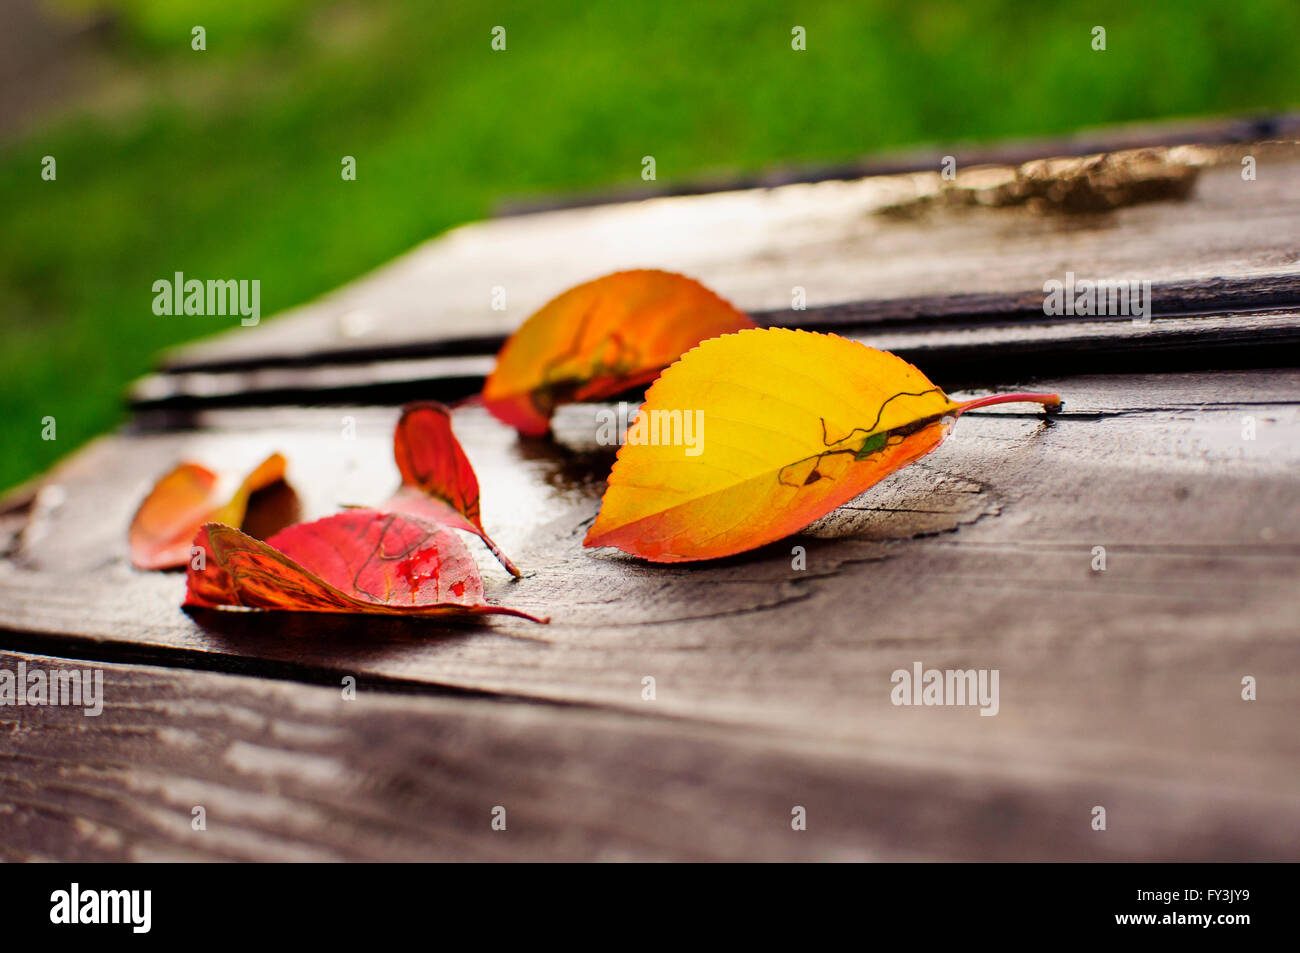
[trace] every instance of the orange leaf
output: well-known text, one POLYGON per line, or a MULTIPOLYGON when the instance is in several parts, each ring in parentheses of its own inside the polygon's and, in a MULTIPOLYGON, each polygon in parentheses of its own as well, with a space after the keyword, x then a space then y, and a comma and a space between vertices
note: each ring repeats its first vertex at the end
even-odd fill
POLYGON ((1010 394, 956 404, 906 360, 834 335, 775 328, 743 331, 705 341, 665 371, 653 385, 618 454, 599 513, 583 545, 612 546, 654 562, 675 562, 716 558, 746 551, 792 534, 855 497, 892 472, 935 450, 964 411, 995 403, 1024 400, 1059 406, 1057 394, 1010 394))
POLYGON ((134 565, 142 569, 163 569, 184 566, 189 559, 192 541, 198 528, 205 522, 220 522, 235 526, 243 525, 250 496, 255 492, 283 479, 286 466, 285 458, 277 453, 270 456, 245 478, 231 499, 222 505, 216 497, 217 475, 207 468, 195 463, 182 463, 156 483, 133 517, 128 536, 134 565))
POLYGON ((409 404, 404 408, 394 434, 394 454, 402 479, 402 487, 381 509, 391 512, 399 512, 439 525, 476 533, 510 573, 518 578, 520 572, 488 536, 481 523, 479 486, 473 467, 452 430, 450 409, 435 401, 409 404))
POLYGON ((531 316, 506 342, 498 356, 496 367, 485 383, 482 400, 490 412, 525 435, 545 435, 554 409, 564 403, 599 399, 648 382, 685 351, 704 339, 755 325, 747 316, 692 278, 653 269, 618 272, 568 289, 531 316))
POLYGON ((186 605, 204 607, 240 606, 271 610, 369 614, 474 616, 488 614, 507 614, 544 622, 521 611, 485 603, 482 580, 468 551, 455 532, 374 510, 354 509, 314 522, 293 525, 263 543, 224 524, 210 523, 202 527, 193 541, 204 553, 203 561, 193 560, 188 571, 186 605))

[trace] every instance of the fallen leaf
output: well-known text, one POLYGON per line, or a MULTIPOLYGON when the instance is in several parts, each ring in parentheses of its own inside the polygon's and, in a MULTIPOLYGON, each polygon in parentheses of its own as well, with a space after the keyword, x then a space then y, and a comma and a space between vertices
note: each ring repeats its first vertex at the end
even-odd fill
POLYGON ((546 434, 554 408, 565 403, 600 399, 653 380, 661 370, 701 340, 755 325, 747 316, 695 280, 679 274, 655 270, 636 270, 614 273, 567 290, 537 311, 507 340, 484 387, 481 400, 491 413, 523 434, 537 436, 546 434))
POLYGON ((218 481, 218 474, 197 463, 182 463, 158 481, 135 513, 128 534, 133 563, 138 568, 151 570, 173 568, 185 565, 190 557, 190 549, 196 532, 205 522, 219 522, 238 527, 243 523, 251 494, 283 479, 286 467, 285 458, 277 453, 268 457, 245 478, 231 498, 223 504, 215 497, 218 481))
POLYGON ((477 535, 511 574, 518 577, 520 572, 487 534, 481 522, 479 488, 476 473, 452 430, 450 409, 436 402, 408 404, 403 410, 394 434, 394 455, 402 480, 402 488, 379 509, 409 515, 433 524, 468 531, 477 535))
POLYGON ((504 614, 544 622, 522 611, 485 603, 482 580, 470 553, 454 531, 376 510, 354 509, 326 518, 289 527, 263 543, 225 524, 209 523, 201 528, 192 543, 203 551, 204 559, 190 561, 185 605, 212 608, 228 606, 307 612, 469 616, 504 614))
POLYGON ((835 335, 775 328, 743 331, 705 341, 664 372, 652 386, 611 472, 599 515, 584 540, 585 546, 612 546, 654 562, 674 562, 717 558, 750 550, 797 532, 890 474, 937 448, 961 413, 979 406, 1015 401, 1060 405, 1055 394, 1007 394, 957 404, 903 359, 835 335), (698 455, 688 455, 679 437, 689 414, 698 455))

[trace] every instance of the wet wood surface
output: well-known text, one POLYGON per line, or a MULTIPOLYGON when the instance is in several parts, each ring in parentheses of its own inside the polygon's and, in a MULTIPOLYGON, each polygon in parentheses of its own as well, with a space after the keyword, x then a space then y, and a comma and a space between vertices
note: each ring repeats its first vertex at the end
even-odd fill
POLYGON ((1300 371, 1294 368, 1297 165, 1247 184, 1230 165, 1207 167, 1191 200, 1133 206, 1091 223, 1042 222, 1022 235, 1026 210, 964 210, 947 224, 868 217, 841 191, 692 197, 699 212, 638 206, 548 213, 463 229, 297 315, 197 348, 141 388, 154 391, 128 428, 85 447, 0 510, 0 667, 101 667, 106 707, 98 719, 71 708, 0 708, 0 855, 8 859, 1295 859, 1300 836, 1300 371), (650 251, 676 237, 697 260, 695 272, 779 324, 780 296, 800 267, 853 281, 809 280, 810 320, 908 355, 947 388, 1057 390, 1066 406, 1052 418, 1008 406, 967 414, 941 449, 795 537, 744 556, 696 566, 656 566, 583 546, 613 455, 595 442, 597 406, 564 408, 553 440, 524 440, 473 406, 456 411, 455 427, 479 475, 486 529, 526 572, 513 582, 473 539, 490 599, 552 618, 547 627, 509 619, 462 627, 412 620, 181 610, 184 576, 130 568, 125 526, 155 478, 183 458, 236 475, 274 450, 289 458, 289 487, 275 501, 311 518, 386 498, 398 481, 390 444, 398 409, 374 401, 475 389, 499 333, 555 290, 611 265, 679 265, 650 251), (1104 275, 1126 263, 1124 274, 1164 281, 1179 308, 1146 324, 1112 320, 1047 321, 1033 315, 1033 290, 1067 270, 1104 275), (922 666, 1000 672, 999 711, 893 705, 891 673, 922 666), (476 279, 509 281, 512 305, 503 316, 470 305, 476 279), (595 249, 619 213, 626 242, 589 260, 564 248, 595 249), (820 259, 816 230, 835 220, 840 251, 820 259), (493 269, 527 247, 533 256, 517 280, 493 269), (763 211, 753 236, 733 228, 744 209, 763 211), (491 829, 493 807, 507 808, 507 831, 491 829), (807 808, 807 831, 791 830, 794 807, 807 808), (207 831, 190 827, 196 805, 207 807, 207 831), (322 363, 320 348, 362 349, 322 363), (1107 830, 1092 829, 1094 807, 1107 808, 1107 830), (341 697, 345 678, 358 680, 356 701, 341 697), (1257 681, 1257 700, 1242 700, 1245 677, 1257 681), (249 406, 223 408, 223 386, 249 406), (728 221, 732 259, 717 242, 728 221))

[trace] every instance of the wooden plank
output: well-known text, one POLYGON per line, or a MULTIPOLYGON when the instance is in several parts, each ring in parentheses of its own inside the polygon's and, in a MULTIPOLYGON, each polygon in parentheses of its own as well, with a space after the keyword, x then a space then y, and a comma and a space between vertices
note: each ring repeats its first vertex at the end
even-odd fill
POLYGON ((871 155, 857 161, 838 165, 777 166, 749 174, 707 177, 685 182, 645 182, 620 188, 558 197, 507 199, 500 204, 498 215, 516 215, 601 204, 638 201, 657 197, 691 195, 796 184, 932 171, 942 167, 946 157, 958 158, 963 167, 1017 165, 1046 156, 1080 157, 1099 153, 1181 145, 1236 144, 1270 140, 1295 140, 1300 134, 1300 115, 1283 114, 1249 119, 1169 120, 1081 130, 1067 138, 1015 140, 987 143, 952 143, 871 155))
POLYGON ((814 322, 853 312, 898 320, 927 317, 941 298, 1041 301, 1043 282, 1071 271, 1082 278, 1140 278, 1194 297, 1197 289, 1224 279, 1291 282, 1300 271, 1300 159, 1293 144, 1245 146, 1204 169, 1189 200, 1137 204, 1103 213, 1045 214, 1026 207, 919 207, 913 216, 898 215, 899 202, 939 192, 939 177, 874 177, 557 211, 467 225, 425 245, 335 293, 255 328, 241 328, 176 353, 167 366, 190 371, 377 359, 409 351, 414 356, 443 356, 448 341, 459 341, 455 355, 476 348, 482 353, 548 299, 573 284, 625 267, 662 267, 694 275, 747 311, 780 323, 814 322), (1244 182, 1237 156, 1242 150, 1257 153, 1258 179, 1244 182), (807 311, 791 312, 794 287, 806 289, 807 311), (505 289, 507 310, 491 309, 493 288, 505 289))
MULTIPOLYGON (((934 859, 1221 860, 1292 859, 1300 805, 1244 785, 1169 779, 1154 784, 1113 769, 1097 775, 1031 770, 1009 773, 964 759, 914 764, 904 751, 837 753, 817 743, 653 717, 555 707, 386 693, 363 683, 351 702, 338 689, 248 677, 101 663, 104 705, 97 718, 75 707, 0 707, 0 858, 13 861, 294 860, 831 860, 934 859), (1091 808, 1108 806, 1108 830, 1091 830, 1091 808), (806 810, 807 830, 790 828, 795 805, 806 810), (496 807, 505 808, 505 831, 490 827, 496 807), (193 829, 194 808, 204 808, 204 830, 193 829)), ((89 671, 83 664, 66 659, 0 651, 0 670, 89 671)))
POLYGON ((557 423, 558 444, 521 440, 476 409, 457 414, 457 428, 481 476, 487 528, 528 573, 514 584, 478 549, 492 599, 555 617, 548 628, 507 621, 483 628, 457 628, 400 621, 180 611, 181 577, 132 571, 126 562, 125 525, 151 480, 183 456, 237 470, 276 449, 286 452, 306 516, 323 515, 340 503, 381 500, 395 482, 389 447, 394 409, 199 414, 192 430, 108 438, 64 464, 37 495, 0 563, 0 613, 9 646, 35 651, 333 679, 345 674, 643 714, 642 678, 657 679, 656 716, 733 727, 899 765, 986 770, 1004 778, 1104 778, 1160 790, 1188 785, 1224 798, 1293 799, 1300 758, 1294 727, 1300 712, 1300 645, 1294 637, 1300 563, 1298 370, 1268 372, 1072 378, 1034 383, 1063 393, 1067 411, 1057 419, 997 411, 967 417, 944 447, 793 540, 720 563, 665 568, 579 547, 611 458, 594 443, 593 407, 570 408, 557 423), (999 669, 1003 694, 1000 714, 988 719, 968 710, 894 707, 889 675, 918 661, 928 667, 999 669), (1259 678, 1259 702, 1240 700, 1241 678, 1259 678), (1095 546, 1107 547, 1107 571, 1091 570, 1095 546), (807 549, 807 570, 793 568, 791 545, 807 549), (344 416, 354 417, 356 440, 341 439, 344 416), (1257 440, 1243 440, 1244 418, 1254 418, 1257 440))
MULTIPOLYGON (((1300 310, 1262 310, 1194 316, 1158 316, 1147 322, 1112 318, 1059 320, 1034 313, 987 313, 967 321, 942 321, 943 300, 933 299, 939 313, 924 324, 880 321, 878 329, 862 331, 855 319, 863 309, 854 306, 832 309, 813 320, 789 323, 837 332, 871 346, 890 351, 946 380, 986 386, 1031 375, 1078 373, 1104 366, 1111 370, 1166 370, 1291 365, 1300 364, 1300 310)), ((398 404, 416 399, 436 399, 452 403, 478 394, 495 363, 494 356, 451 355, 336 364, 300 364, 224 371, 181 371, 151 376, 136 384, 131 403, 137 412, 328 403, 398 404)), ((1266 296, 1270 282, 1251 283, 1253 294, 1266 296)))
POLYGON ((0 509, 0 663, 103 665, 114 701, 100 721, 65 708, 0 709, 0 856, 10 859, 1294 859, 1300 828, 1298 573, 1300 569, 1300 371, 1264 367, 1295 362, 1300 344, 1300 162, 1290 148, 1259 149, 1260 179, 1245 183, 1232 160, 1207 167, 1192 197, 1081 216, 906 201, 934 186, 924 177, 805 185, 542 214, 463 228, 297 314, 187 351, 136 392, 143 413, 127 432, 98 441, 0 509), (548 628, 511 620, 464 628, 406 620, 181 611, 182 577, 131 570, 124 527, 152 480, 183 457, 238 472, 274 449, 286 453, 305 517, 384 498, 396 482, 389 441, 396 410, 354 405, 476 391, 503 333, 558 289, 607 270, 648 264, 693 272, 769 323, 831 328, 910 357, 946 387, 1026 384, 1063 393, 1066 411, 1050 420, 1004 407, 968 416, 944 448, 789 541, 716 564, 664 567, 580 548, 613 454, 595 443, 595 406, 565 408, 552 441, 521 440, 477 408, 457 412, 457 428, 482 479, 488 529, 528 572, 512 582, 473 540, 493 599, 554 617, 548 628), (1155 281, 1157 313, 1152 323, 1042 316, 1041 282, 1065 273, 1155 281), (893 705, 891 673, 922 666, 999 672, 999 712, 893 705), (218 411, 213 407, 336 401, 336 408, 218 411), (361 700, 344 703, 336 686, 345 675, 363 680, 361 700), (510 809, 510 833, 491 832, 489 811, 500 802, 510 809), (208 832, 189 829, 189 807, 210 804, 208 832), (789 311, 791 284, 808 288, 810 310, 789 311), (792 805, 809 807, 809 832, 789 830, 792 805), (509 312, 487 309, 493 285, 508 289, 509 312), (1110 830, 1090 829, 1093 805, 1107 807, 1110 830), (1113 371, 1213 367, 1197 375, 1113 371), (1241 699, 1243 677, 1258 679, 1258 701, 1241 699))

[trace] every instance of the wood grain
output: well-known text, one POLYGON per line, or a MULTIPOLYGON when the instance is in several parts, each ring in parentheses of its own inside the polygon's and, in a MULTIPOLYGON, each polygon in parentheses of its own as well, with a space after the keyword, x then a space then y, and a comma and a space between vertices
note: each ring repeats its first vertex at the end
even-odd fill
POLYGON ((632 186, 573 195, 509 199, 500 202, 499 215, 518 215, 593 205, 637 201, 666 196, 692 195, 835 180, 856 180, 864 177, 929 172, 942 167, 947 156, 956 159, 963 168, 978 166, 1013 166, 1048 156, 1078 157, 1117 151, 1184 145, 1217 145, 1225 148, 1267 140, 1295 140, 1300 133, 1300 114, 1282 114, 1245 118, 1168 120, 1084 130, 1065 138, 1017 140, 987 143, 951 143, 867 156, 857 161, 835 165, 820 164, 774 166, 749 174, 717 175, 686 182, 641 182, 632 186))
MULTIPOLYGON (((947 310, 958 303, 946 298, 915 302, 916 307, 934 307, 934 314, 925 322, 897 323, 888 319, 872 320, 873 307, 846 306, 821 313, 809 320, 766 315, 765 323, 830 331, 894 353, 951 383, 986 387, 1032 375, 1085 373, 1102 366, 1112 371, 1216 369, 1300 364, 1300 310, 1257 307, 1227 314, 1159 315, 1142 324, 1129 318, 1058 319, 1031 312, 990 310, 953 321, 947 310)), ((224 371, 182 371, 148 376, 134 387, 130 400, 137 413, 181 413, 210 408, 330 404, 395 404, 427 398, 454 403, 478 394, 495 363, 494 356, 407 356, 380 361, 336 364, 272 366, 224 371)), ((979 301, 990 309, 1017 304, 1023 296, 999 296, 997 302, 979 301)), ((1251 283, 1257 303, 1268 299, 1268 282, 1251 283)), ((1195 301, 1195 289, 1180 285, 1179 292, 1195 301)))
POLYGON ((1240 856, 1277 856, 1261 842, 1294 844, 1295 779, 1300 773, 1300 645, 1294 637, 1300 564, 1299 371, 1080 378, 1033 382, 1064 394, 1066 411, 1054 420, 1014 413, 971 414, 941 449, 788 543, 716 564, 661 568, 579 547, 595 508, 610 456, 593 444, 593 407, 570 408, 558 422, 559 444, 520 441, 478 410, 458 412, 455 425, 481 476, 486 527, 528 573, 512 585, 481 552, 489 598, 554 617, 548 628, 508 622, 476 629, 305 616, 181 612, 182 578, 134 572, 126 560, 125 525, 151 480, 181 456, 236 470, 271 450, 285 451, 307 515, 322 515, 340 503, 379 500, 397 480, 387 454, 395 411, 355 409, 200 414, 188 422, 199 429, 108 438, 68 461, 37 496, 0 566, 0 606, 8 645, 24 650, 332 682, 344 675, 642 715, 642 678, 656 678, 655 716, 817 750, 818 757, 863 759, 901 771, 983 772, 1014 785, 1113 783, 1148 792, 1152 817, 1189 797, 1240 856), (1001 673, 1002 711, 989 719, 971 710, 894 707, 889 674, 916 661, 937 668, 997 668, 1001 673), (1259 701, 1241 701, 1241 678, 1259 679, 1259 701), (792 569, 792 545, 807 549, 807 570, 792 569), (356 441, 341 439, 342 417, 355 417, 356 441), (1107 549, 1106 572, 1090 569, 1097 545, 1107 549), (1255 418, 1256 440, 1242 440, 1244 418, 1255 418))
MULTIPOLYGON (((1009 774, 978 762, 914 763, 891 752, 829 752, 814 739, 791 739, 663 718, 514 703, 393 694, 363 683, 349 702, 340 689, 229 675, 103 664, 104 713, 91 719, 72 707, 0 708, 0 858, 7 860, 236 860, 355 861, 1036 859, 1289 859, 1300 807, 1244 786, 1151 783, 1119 773, 1090 777, 1027 771, 1009 774), (1091 830, 1091 808, 1108 806, 1108 830, 1091 830), (791 829, 792 809, 806 811, 807 830, 791 829), (490 827, 497 807, 505 808, 505 831, 490 827), (193 829, 194 808, 204 809, 204 830, 193 829)), ((85 670, 71 660, 2 652, 0 669, 85 670)))
POLYGON ((939 859, 1295 860, 1300 839, 1300 639, 1300 162, 1293 143, 1257 148, 1258 180, 1243 181, 1233 160, 1205 167, 1190 198, 1084 214, 904 202, 917 177, 807 183, 540 213, 460 228, 339 291, 280 319, 183 350, 137 388, 130 427, 93 443, 0 506, 0 665, 102 666, 110 700, 101 719, 63 708, 0 708, 0 859, 939 859), (397 485, 391 434, 399 400, 474 392, 502 336, 551 295, 576 282, 630 265, 691 272, 767 323, 829 328, 909 357, 945 388, 1057 390, 1066 407, 1051 419, 1010 406, 968 414, 941 449, 793 538, 741 557, 695 566, 656 566, 579 545, 598 507, 612 449, 596 445, 596 405, 564 407, 551 440, 521 440, 478 408, 458 410, 454 425, 479 473, 486 529, 526 572, 513 582, 473 539, 490 599, 554 618, 548 627, 510 620, 457 628, 432 621, 182 610, 183 576, 131 569, 125 527, 153 480, 183 458, 238 476, 273 450, 288 456, 292 501, 307 519, 386 498, 397 485), (1064 275, 1151 280, 1157 292, 1152 323, 1043 316, 1041 286, 1064 275), (922 666, 999 671, 1000 711, 892 705, 892 672, 922 666), (362 683, 358 701, 344 702, 338 686, 349 675, 362 683), (790 830, 791 806, 808 807, 808 831, 790 830), (193 805, 209 807, 207 832, 189 828, 193 805), (509 809, 508 832, 490 830, 495 804, 509 809), (1093 806, 1107 807, 1108 831, 1091 830, 1093 806), (506 288, 508 310, 490 310, 492 287, 506 288), (790 310, 794 285, 807 289, 808 310, 790 310), (1244 677, 1257 679, 1258 699, 1242 700, 1244 677))
POLYGON ((1300 274, 1300 157, 1294 144, 1259 148, 1257 180, 1243 182, 1239 163, 1228 162, 1205 169, 1190 200, 1148 203, 1095 214, 1040 214, 1024 208, 942 208, 909 217, 881 213, 918 188, 910 178, 882 176, 571 209, 473 224, 451 231, 334 293, 255 328, 241 328, 174 353, 167 367, 186 370, 368 360, 414 350, 415 356, 445 355, 448 340, 500 338, 550 298, 570 286, 619 268, 662 267, 696 276, 745 311, 800 323, 869 301, 876 313, 900 318, 929 314, 916 303, 947 297, 1040 295, 1044 281, 1072 272, 1083 278, 1138 278, 1177 288, 1220 279, 1270 279, 1300 274), (807 311, 792 312, 792 288, 806 289, 807 311), (506 291, 506 310, 492 310, 492 293, 498 286, 506 291))

